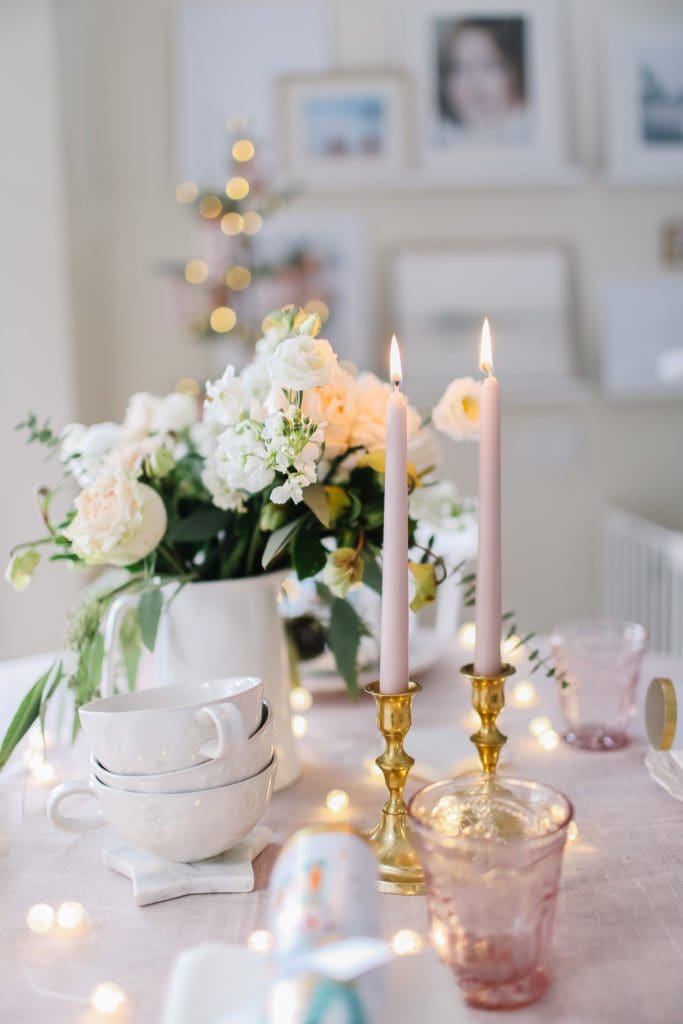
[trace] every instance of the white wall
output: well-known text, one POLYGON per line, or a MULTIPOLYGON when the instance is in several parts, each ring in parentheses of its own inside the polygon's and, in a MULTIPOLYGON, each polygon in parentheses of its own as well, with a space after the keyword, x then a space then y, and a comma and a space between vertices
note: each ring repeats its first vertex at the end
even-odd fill
MULTIPOLYGON (((0 451, 4 468, 0 522, 4 558, 11 545, 38 537, 44 532, 33 493, 36 484, 60 479, 54 467, 43 465, 43 451, 26 448, 22 438, 11 429, 31 409, 62 423, 70 418, 72 402, 70 344, 60 123, 57 88, 54 6, 49 0, 4 0, 0 7, 0 121, 2 136, 0 166, 0 331, 3 371, 0 377, 0 451)), ((63 641, 63 613, 73 601, 74 587, 64 568, 44 565, 32 589, 16 595, 5 581, 0 582, 0 658, 57 647, 63 641)))
MULTIPOLYGON (((59 24, 68 169, 75 328, 78 351, 78 404, 89 419, 120 415, 128 393, 135 388, 165 388, 181 375, 202 373, 206 364, 195 345, 182 339, 169 311, 167 286, 153 274, 153 264, 161 257, 187 258, 191 251, 192 219, 173 202, 171 22, 176 0, 61 0, 59 24)), ((600 508, 609 500, 683 526, 683 403, 630 405, 608 402, 594 394, 580 405, 508 410, 505 421, 505 600, 533 628, 546 628, 561 616, 594 611, 597 606, 600 508), (553 449, 570 449, 566 458, 552 456, 553 449)), ((599 287, 609 276, 657 270, 659 228, 664 219, 681 213, 682 189, 613 190, 601 185, 598 173, 603 132, 600 120, 603 23, 614 1, 570 0, 571 26, 568 42, 575 96, 578 154, 588 173, 582 187, 515 190, 355 193, 301 199, 301 210, 336 209, 360 212, 367 221, 377 302, 377 341, 390 335, 392 318, 387 302, 386 259, 393 246, 406 241, 555 239, 569 245, 575 257, 578 337, 581 359, 593 375, 597 364, 599 287)), ((327 0, 339 67, 400 67, 401 4, 398 0, 327 0)), ((450 451, 447 464, 466 492, 474 489, 475 449, 461 447, 450 451)), ((680 2, 618 0, 618 9, 680 8, 680 2)))

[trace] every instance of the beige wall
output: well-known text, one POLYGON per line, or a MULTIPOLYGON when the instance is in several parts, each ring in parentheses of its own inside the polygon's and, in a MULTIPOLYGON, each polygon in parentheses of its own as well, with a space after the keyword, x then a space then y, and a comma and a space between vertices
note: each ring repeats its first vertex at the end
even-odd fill
MULTIPOLYGON (((120 415, 128 393, 135 388, 163 389, 183 374, 203 374, 206 363, 195 347, 181 337, 168 310, 168 287, 152 273, 159 257, 187 258, 191 250, 192 220, 173 201, 170 29, 175 0, 62 0, 59 9, 61 72, 70 195, 71 254, 79 411, 88 419, 120 415)), ((673 402, 628 405, 605 401, 595 391, 580 404, 508 410, 505 421, 505 599, 532 627, 545 628, 561 616, 596 610, 598 600, 599 522, 603 503, 613 501, 683 525, 683 403, 673 402)), ((367 221, 376 294, 378 339, 389 336, 392 320, 386 293, 386 258, 393 245, 408 241, 550 238, 566 242, 575 256, 578 336, 581 359, 594 378, 597 364, 599 287, 611 275, 656 271, 661 220, 682 213, 682 189, 609 189, 600 183, 602 31, 609 4, 592 0, 572 0, 570 40, 578 154, 586 170, 586 183, 570 188, 351 193, 300 200, 302 210, 337 209, 359 212, 367 221)), ((327 0, 340 68, 400 66, 401 3, 396 0, 327 0)), ((467 492, 474 488, 474 447, 450 451, 447 465, 467 492)), ((618 8, 654 9, 653 0, 619 0, 618 8)), ((680 10, 680 2, 656 5, 680 10)))
MULTIPOLYGON (((40 536, 44 532, 34 497, 35 485, 59 480, 59 474, 44 464, 42 449, 26 448, 22 438, 11 429, 32 409, 62 424, 72 416, 71 364, 62 161, 57 87, 56 42, 53 5, 47 0, 4 0, 0 7, 0 122, 2 133, 2 154, 0 160, 0 335, 2 339, 3 369, 0 379, 0 451, 4 465, 0 525, 3 542, 2 560, 13 544, 40 536)), ((33 588, 17 596, 3 580, 0 584, 0 658, 52 648, 61 642, 64 627, 63 612, 72 604, 75 590, 70 574, 57 566, 43 566, 33 588)))

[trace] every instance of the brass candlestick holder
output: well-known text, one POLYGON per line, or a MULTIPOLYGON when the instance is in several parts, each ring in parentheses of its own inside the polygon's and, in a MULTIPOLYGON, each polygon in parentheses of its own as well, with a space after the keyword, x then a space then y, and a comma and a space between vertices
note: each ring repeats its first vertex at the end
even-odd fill
POLYGON ((386 744, 385 750, 375 761, 382 771, 389 794, 377 825, 365 833, 375 852, 379 862, 378 891, 406 895, 422 894, 425 890, 424 873, 412 837, 403 794, 408 775, 415 761, 404 751, 403 742, 411 724, 411 706, 414 695, 423 689, 418 683, 409 682, 407 692, 396 694, 380 693, 378 681, 365 686, 365 691, 374 697, 377 707, 377 724, 386 744))
POLYGON ((502 664, 499 674, 488 676, 476 675, 473 664, 467 664, 461 668, 461 672, 470 679, 472 687, 472 706, 479 716, 481 724, 479 730, 470 737, 477 749, 483 771, 487 774, 495 774, 501 750, 508 738, 497 728, 497 719, 505 704, 504 693, 505 682, 516 670, 509 664, 502 664))

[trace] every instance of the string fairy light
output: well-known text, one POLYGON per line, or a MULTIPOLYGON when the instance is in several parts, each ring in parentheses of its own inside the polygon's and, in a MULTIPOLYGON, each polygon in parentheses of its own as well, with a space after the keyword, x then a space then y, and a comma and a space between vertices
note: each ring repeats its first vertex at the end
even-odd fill
POLYGON ((538 738, 545 733, 553 729, 552 721, 548 717, 542 716, 536 716, 529 722, 529 731, 533 737, 538 738))
POLYGON ((532 682, 528 680, 524 680, 517 683, 511 688, 510 699, 511 705, 518 708, 528 708, 534 706, 538 701, 538 696, 536 688, 532 682))
POLYGON ((252 932, 248 937, 246 943, 247 949, 254 953, 266 954, 272 949, 272 936, 270 932, 264 929, 259 929, 252 932))
POLYGON ((422 941, 420 935, 412 929, 401 929, 393 935, 390 943, 394 953, 399 956, 414 955, 420 952, 422 945, 422 941))
POLYGON ((126 995, 122 988, 115 982, 108 981, 104 981, 95 986, 89 997, 89 1005, 96 1011, 101 1014, 109 1016, 116 1014, 124 1006, 127 1001, 126 995))
POLYGON ((544 732, 538 737, 538 741, 543 748, 547 751, 553 751, 558 747, 560 740, 559 734, 553 729, 551 729, 544 732))
POLYGON ((77 901, 64 901, 58 908, 56 914, 56 919, 59 927, 67 931, 75 931, 82 927, 87 921, 87 914, 83 905, 77 901))
POLYGON ((337 816, 342 814, 349 808, 350 800, 348 793, 341 789, 333 789, 326 795, 325 803, 327 810, 332 814, 337 816))
POLYGON ((50 905, 43 903, 38 903, 30 907, 26 916, 26 922, 30 930, 37 934, 43 934, 51 929, 55 921, 55 911, 50 905))
POLYGON ((297 738, 301 738, 306 735, 308 728, 308 720, 302 715, 294 715, 291 720, 291 724, 293 735, 297 738))
POLYGON ((294 711, 304 712, 310 710, 313 702, 313 697, 310 691, 302 686, 298 686, 290 691, 289 701, 291 709, 294 711))
POLYGON ((213 330, 218 333, 227 333, 234 327, 237 319, 235 312, 230 307, 222 306, 214 309, 211 314, 210 319, 210 324, 213 330))
POLYGON ((476 639, 476 628, 474 622, 466 622, 461 625, 457 632, 457 643, 460 648, 466 650, 474 650, 476 639))
POLYGON ((233 176, 226 184, 225 190, 227 197, 235 201, 243 199, 249 194, 250 188, 249 183, 246 178, 239 176, 233 176))

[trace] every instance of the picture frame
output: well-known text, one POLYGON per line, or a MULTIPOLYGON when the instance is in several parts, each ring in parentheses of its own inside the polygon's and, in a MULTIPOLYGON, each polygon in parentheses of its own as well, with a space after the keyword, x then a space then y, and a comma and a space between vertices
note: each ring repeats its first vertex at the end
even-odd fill
POLYGON ((505 382, 506 399, 519 403, 577 399, 586 392, 574 346, 574 309, 570 254, 564 246, 549 241, 457 244, 402 247, 394 253, 390 271, 390 289, 397 334, 400 340, 411 398, 425 407, 436 402, 443 389, 443 382, 456 376, 478 376, 478 344, 484 317, 488 316, 493 337, 495 370, 505 382))
POLYGON ((457 184, 519 183, 570 179, 574 170, 569 163, 569 115, 560 41, 565 14, 564 5, 543 0, 412 0, 407 16, 406 56, 416 76, 421 158, 427 170, 457 184))
POLYGON ((642 15, 614 15, 609 24, 607 63, 607 149, 608 177, 614 184, 678 184, 683 182, 683 16, 670 13, 642 15))
POLYGON ((280 150, 284 172, 297 182, 310 188, 349 186, 361 187, 394 178, 407 163, 410 100, 408 77, 402 74, 378 72, 284 75, 279 84, 281 117, 280 150))

